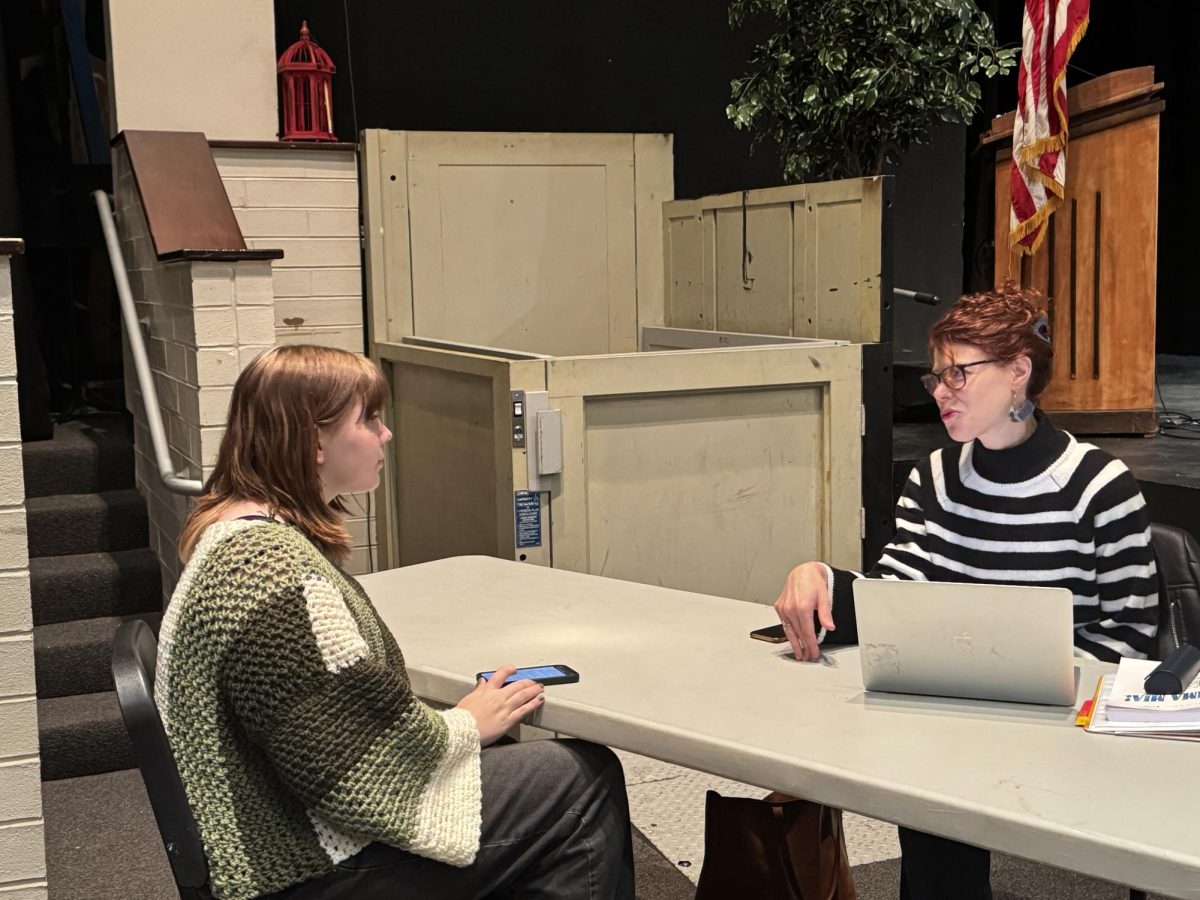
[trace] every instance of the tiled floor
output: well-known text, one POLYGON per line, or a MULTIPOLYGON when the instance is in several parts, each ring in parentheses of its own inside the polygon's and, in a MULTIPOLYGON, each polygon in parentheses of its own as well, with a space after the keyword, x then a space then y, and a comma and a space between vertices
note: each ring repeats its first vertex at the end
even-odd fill
MULTIPOLYGON (((671 860, 693 881, 697 881, 703 859, 703 833, 705 792, 711 788, 726 796, 764 797, 765 790, 622 751, 617 751, 624 767, 633 823, 671 860)), ((850 863, 854 865, 899 857, 899 850, 895 826, 847 813, 843 817, 850 863)))

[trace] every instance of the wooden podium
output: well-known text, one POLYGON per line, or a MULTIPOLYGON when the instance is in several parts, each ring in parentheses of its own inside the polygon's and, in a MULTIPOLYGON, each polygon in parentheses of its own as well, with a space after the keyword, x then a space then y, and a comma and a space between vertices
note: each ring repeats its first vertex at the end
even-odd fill
POLYGON ((1011 144, 1015 112, 997 117, 980 142, 996 149, 995 210, 995 284, 1011 279, 1047 294, 1055 355, 1053 377, 1039 404, 1059 426, 1078 434, 1127 433, 1153 434, 1158 429, 1154 395, 1157 209, 1160 113, 1164 107, 1161 83, 1155 83, 1153 66, 1112 72, 1068 91, 1070 137, 1067 147, 1066 197, 1049 219, 1043 245, 1033 257, 1012 253, 1009 245, 1011 144))

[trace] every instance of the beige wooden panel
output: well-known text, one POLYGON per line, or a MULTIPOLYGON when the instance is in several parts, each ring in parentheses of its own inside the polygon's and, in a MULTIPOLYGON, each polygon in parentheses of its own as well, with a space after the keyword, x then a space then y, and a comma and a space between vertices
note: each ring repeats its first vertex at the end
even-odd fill
POLYGON ((397 432, 393 442, 400 565, 407 565, 455 555, 498 554, 502 538, 497 527, 498 472, 492 455, 496 438, 493 411, 493 378, 396 362, 391 367, 397 432))
POLYGON ((673 165, 673 136, 669 134, 633 134, 634 156, 637 274, 637 305, 639 326, 665 324, 665 303, 664 284, 660 267, 664 256, 663 203, 674 198, 673 165))
POLYGON ((861 395, 859 346, 783 346, 552 360, 547 384, 553 405, 563 410, 564 471, 552 496, 555 567, 698 590, 767 603, 773 600, 789 567, 813 557, 852 567, 861 566, 858 519, 861 493, 859 413, 861 395))
POLYGON ((705 221, 702 208, 694 201, 679 201, 664 205, 664 241, 665 323, 680 328, 715 328, 715 312, 707 301, 709 296, 705 288, 712 283, 710 266, 706 266, 705 221), (674 211, 669 215, 665 214, 668 208, 674 211))
POLYGON ((412 132, 407 135, 415 334, 552 354, 603 353, 636 347, 637 298, 633 140, 630 135, 462 134, 412 132))
POLYGON ((750 334, 746 333, 658 327, 642 328, 641 352, 677 350, 722 349, 726 348, 786 344, 802 344, 820 346, 831 342, 815 339, 776 335, 750 334))
POLYGON ((808 185, 808 196, 803 207, 797 206, 795 297, 797 334, 864 342, 880 341, 880 281, 882 270, 882 180, 878 178, 852 179, 808 185))
POLYGON ((704 220, 700 208, 691 209, 692 203, 679 199, 677 203, 662 203, 662 280, 664 284, 664 322, 677 328, 704 328, 704 270, 702 262, 704 251, 704 220), (666 210, 673 210, 669 216, 666 210))
MULTIPOLYGON (((379 360, 379 343, 398 340, 412 332, 411 260, 408 220, 407 138, 404 132, 370 129, 363 132, 361 159, 363 233, 365 246, 364 273, 367 307, 366 322, 368 355, 379 360)), ((396 472, 389 457, 374 497, 374 506, 377 511, 377 544, 380 570, 399 566, 399 546, 397 541, 396 472)), ((395 433, 396 427, 394 405, 384 411, 384 421, 395 433)))
POLYGON ((366 240, 366 264, 368 348, 376 341, 398 340, 413 331, 410 259, 406 133, 371 129, 364 131, 362 158, 364 234, 366 240))
POLYGON ((724 392, 697 392, 588 400, 585 407, 587 466, 587 526, 589 570, 596 574, 767 603, 775 599, 789 570, 800 560, 820 558, 826 546, 820 519, 812 511, 826 508, 823 388, 819 385, 724 392))
MULTIPOLYGON (((387 560, 393 567, 450 556, 479 553, 550 565, 549 535, 540 548, 525 548, 517 555, 514 546, 513 491, 526 488, 525 452, 511 447, 510 390, 545 390, 545 362, 538 359, 518 359, 432 347, 390 343, 379 345, 380 355, 393 390, 392 417, 395 432, 389 460, 389 495, 381 499, 381 506, 390 505, 395 526, 387 560)), ((543 522, 549 522, 548 497, 543 497, 543 522)))
POLYGON ((763 334, 790 335, 793 329, 792 277, 793 273, 792 246, 793 203, 746 206, 744 217, 742 208, 715 209, 715 270, 717 319, 716 328, 720 330, 763 334), (748 250, 748 260, 743 267, 743 247, 748 250))
POLYGON ((797 185, 713 196, 665 204, 664 217, 672 226, 664 231, 670 277, 666 280, 668 324, 677 327, 745 330, 871 343, 881 339, 880 300, 882 261, 883 183, 879 177, 797 185), (749 273, 754 282, 749 291, 743 287, 741 209, 747 210, 747 242, 753 256, 749 273), (688 246, 680 252, 675 249, 675 240, 696 241, 694 228, 675 224, 699 216, 704 224, 701 253, 688 246), (716 315, 701 319, 695 312, 701 297, 711 302, 716 315), (791 244, 784 247, 780 239, 790 234, 791 244), (784 208, 792 212, 786 227, 784 208), (758 229, 756 222, 770 223, 758 229))

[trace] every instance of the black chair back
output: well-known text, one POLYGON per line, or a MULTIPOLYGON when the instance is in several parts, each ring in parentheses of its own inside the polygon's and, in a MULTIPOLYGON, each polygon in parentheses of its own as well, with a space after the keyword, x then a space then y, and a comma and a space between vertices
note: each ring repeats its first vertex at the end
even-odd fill
POLYGON ((111 667, 120 708, 181 898, 185 900, 208 900, 212 897, 207 888, 208 866, 202 843, 153 695, 158 641, 145 621, 133 620, 122 624, 115 634, 111 667))
POLYGON ((1200 546, 1190 533, 1177 527, 1152 522, 1151 529, 1151 540, 1158 568, 1160 616, 1158 631, 1158 659, 1164 659, 1182 643, 1200 644, 1200 546))

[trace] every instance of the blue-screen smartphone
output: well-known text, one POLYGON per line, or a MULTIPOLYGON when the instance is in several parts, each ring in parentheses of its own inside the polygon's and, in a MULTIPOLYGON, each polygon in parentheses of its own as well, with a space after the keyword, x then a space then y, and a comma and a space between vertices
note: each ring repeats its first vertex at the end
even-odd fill
MULTIPOLYGON (((529 679, 545 685, 572 683, 579 682, 579 673, 570 667, 558 664, 518 668, 515 674, 506 679, 505 684, 525 679, 529 679)), ((476 679, 490 679, 495 670, 477 673, 476 679)))

